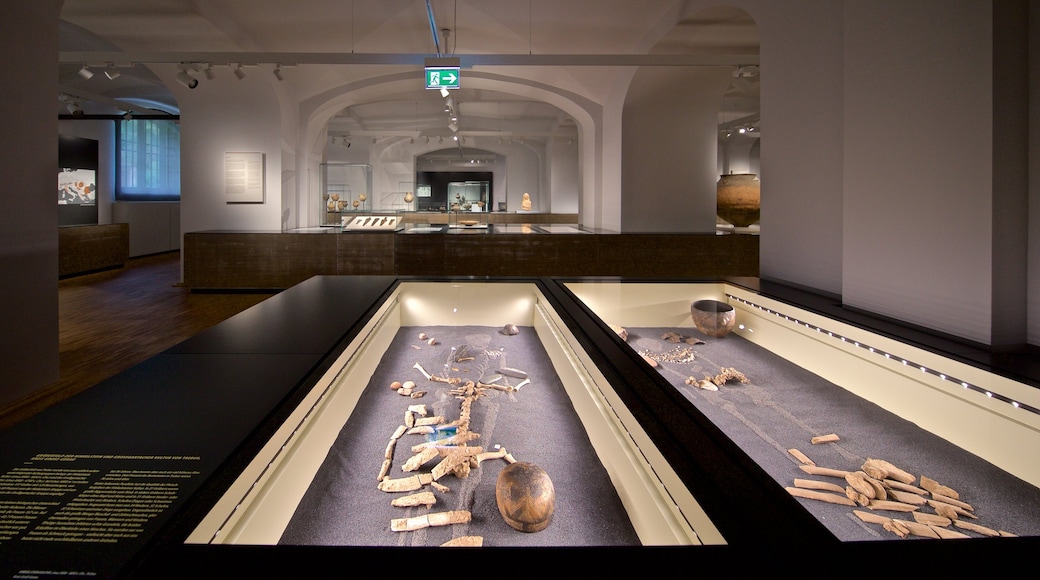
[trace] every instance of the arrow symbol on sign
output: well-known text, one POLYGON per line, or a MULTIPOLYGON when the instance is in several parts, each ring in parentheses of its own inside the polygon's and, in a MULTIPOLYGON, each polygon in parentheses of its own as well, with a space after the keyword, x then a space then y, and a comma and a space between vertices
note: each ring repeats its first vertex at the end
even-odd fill
POLYGON ((448 84, 454 84, 458 78, 457 76, 451 73, 447 73, 444 77, 448 84))

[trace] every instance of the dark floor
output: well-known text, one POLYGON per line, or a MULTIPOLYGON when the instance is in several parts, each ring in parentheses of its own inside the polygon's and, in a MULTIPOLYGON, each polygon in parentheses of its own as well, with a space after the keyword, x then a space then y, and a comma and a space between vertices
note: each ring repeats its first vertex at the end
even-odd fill
POLYGON ((64 279, 59 282, 59 380, 22 399, 0 406, 0 429, 6 428, 131 367, 266 299, 272 293, 193 293, 179 286, 181 279, 180 252, 175 251, 156 255, 131 259, 126 267, 64 279))

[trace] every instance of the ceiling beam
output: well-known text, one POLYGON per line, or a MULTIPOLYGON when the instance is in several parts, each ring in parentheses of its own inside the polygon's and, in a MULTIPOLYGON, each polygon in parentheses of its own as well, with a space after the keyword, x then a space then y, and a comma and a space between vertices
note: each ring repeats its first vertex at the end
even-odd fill
MULTIPOLYGON (((61 51, 59 55, 59 64, 77 64, 129 66, 133 64, 195 63, 257 65, 262 64, 305 65, 397 65, 424 66, 426 59, 436 56, 425 54, 384 53, 361 54, 351 53, 279 52, 198 52, 106 51, 61 51)), ((463 68, 478 66, 738 66, 759 64, 759 54, 721 54, 709 52, 680 54, 483 54, 455 55, 463 68)))

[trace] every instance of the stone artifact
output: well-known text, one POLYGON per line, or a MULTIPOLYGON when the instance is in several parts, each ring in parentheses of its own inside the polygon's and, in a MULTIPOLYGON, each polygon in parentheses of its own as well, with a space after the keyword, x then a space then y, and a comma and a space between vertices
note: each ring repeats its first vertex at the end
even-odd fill
POLYGON ((412 192, 410 191, 409 191, 405 193, 404 198, 404 202, 410 204, 414 200, 414 196, 412 192))
POLYGON ((540 466, 527 462, 516 462, 509 465, 500 472, 496 485, 496 500, 500 513, 508 525, 521 532, 537 532, 546 528, 551 521, 555 504, 555 490, 549 476, 540 466))
POLYGON ((355 209, 359 207, 360 203, 358 200, 354 200, 352 204, 355 209))
POLYGON ((363 193, 361 193, 360 195, 359 193, 358 199, 361 203, 362 202, 366 201, 367 197, 367 195, 363 193))
POLYGON ((841 439, 835 434, 828 434, 826 435, 818 436, 811 438, 811 444, 815 445, 824 443, 835 442, 841 439))
POLYGON ((525 192, 523 195, 521 203, 521 209, 527 211, 532 210, 532 204, 529 193, 525 192))
POLYGON ((735 325, 735 309, 730 305, 724 302, 708 299, 693 301, 690 308, 694 324, 699 331, 709 336, 720 338, 728 334, 735 325))
POLYGON ((760 181, 755 174, 731 174, 721 176, 717 184, 717 216, 737 227, 747 227, 758 222, 760 217, 760 181))

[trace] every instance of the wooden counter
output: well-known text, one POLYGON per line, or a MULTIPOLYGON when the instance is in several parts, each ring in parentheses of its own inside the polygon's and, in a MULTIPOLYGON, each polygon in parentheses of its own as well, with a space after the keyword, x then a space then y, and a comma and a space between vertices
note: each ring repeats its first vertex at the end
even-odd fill
POLYGON ((129 260, 129 225, 125 223, 59 227, 58 234, 59 264, 59 278, 63 278, 108 269, 123 268, 129 260))
POLYGON ((315 275, 478 276, 618 276, 659 279, 685 279, 759 276, 759 237, 755 235, 612 233, 503 233, 493 226, 487 230, 450 233, 359 232, 340 233, 338 228, 299 232, 204 231, 184 234, 184 285, 193 290, 226 289, 285 289, 315 275))

